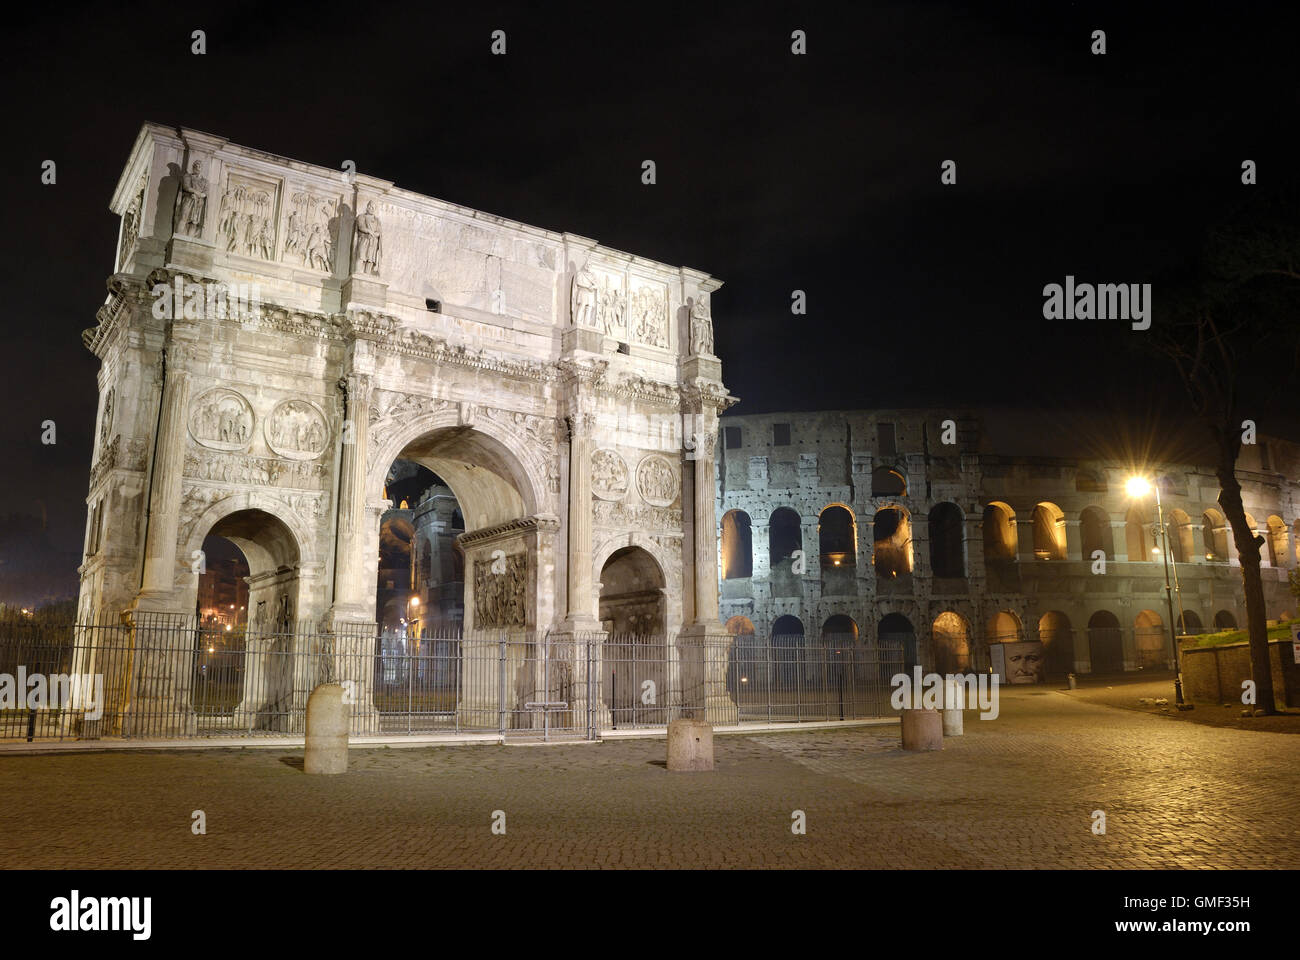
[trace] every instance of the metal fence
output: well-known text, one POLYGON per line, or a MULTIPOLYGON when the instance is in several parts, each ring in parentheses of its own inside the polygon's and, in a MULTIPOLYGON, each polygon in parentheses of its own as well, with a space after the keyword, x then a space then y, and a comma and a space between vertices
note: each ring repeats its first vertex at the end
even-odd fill
POLYGON ((902 650, 878 650, 836 637, 713 638, 463 631, 450 627, 419 638, 380 634, 372 624, 328 631, 306 622, 290 633, 201 624, 193 617, 145 614, 130 622, 53 623, 21 618, 0 620, 0 740, 129 738, 162 739, 216 736, 302 736, 308 698, 321 682, 342 684, 354 735, 479 732, 515 738, 596 738, 605 730, 662 726, 680 717, 699 717, 719 724, 850 719, 889 715, 889 678, 903 669, 902 650))

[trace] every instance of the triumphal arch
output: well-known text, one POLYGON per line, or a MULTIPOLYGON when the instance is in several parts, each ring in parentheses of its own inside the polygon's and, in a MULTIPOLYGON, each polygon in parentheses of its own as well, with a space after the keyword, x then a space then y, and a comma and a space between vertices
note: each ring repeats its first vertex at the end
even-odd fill
POLYGON ((306 621, 324 629, 374 621, 376 567, 388 472, 398 458, 425 465, 453 491, 463 514, 465 628, 568 633, 614 629, 627 609, 667 637, 718 636, 714 446, 718 413, 731 404, 713 348, 710 295, 722 284, 704 273, 610 249, 584 237, 542 229, 416 194, 376 177, 286 159, 192 130, 144 124, 111 200, 122 227, 107 299, 83 341, 102 360, 81 595, 83 615, 193 614, 204 539, 217 534, 236 543, 248 560, 248 619, 285 626, 306 621))

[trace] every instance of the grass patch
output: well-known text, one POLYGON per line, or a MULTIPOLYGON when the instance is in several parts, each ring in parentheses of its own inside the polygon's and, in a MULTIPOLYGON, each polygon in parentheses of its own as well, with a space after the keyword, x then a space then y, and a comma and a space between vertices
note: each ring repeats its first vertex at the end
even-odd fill
MULTIPOLYGON (((1248 631, 1244 629, 1234 629, 1207 634, 1203 634, 1196 636, 1194 645, 1200 647, 1210 647, 1238 643, 1247 642, 1249 638, 1248 631)), ((1291 635, 1291 625, 1299 621, 1294 619, 1279 622, 1277 626, 1268 628, 1267 635, 1269 640, 1282 639, 1289 639, 1291 635)))

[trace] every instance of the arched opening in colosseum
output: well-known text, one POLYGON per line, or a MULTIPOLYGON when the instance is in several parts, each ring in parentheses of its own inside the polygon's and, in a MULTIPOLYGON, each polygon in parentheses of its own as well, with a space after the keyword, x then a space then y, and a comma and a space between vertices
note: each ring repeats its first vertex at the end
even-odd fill
POLYGON ((853 515, 846 507, 837 504, 825 507, 819 517, 819 550, 823 573, 828 568, 839 568, 856 566, 856 526, 853 515))
POLYGON ((765 703, 765 693, 770 677, 768 652, 756 637, 754 624, 747 616, 735 615, 726 620, 725 628, 728 634, 735 638, 728 652, 727 690, 743 712, 750 703, 755 700, 765 703))
POLYGON ((886 466, 879 466, 873 469, 871 477, 872 497, 885 497, 906 496, 906 479, 898 469, 886 466))
POLYGON ((1091 674, 1107 674, 1120 672, 1124 669, 1122 630, 1118 618, 1108 610, 1098 610, 1090 618, 1088 624, 1088 639, 1090 670, 1091 674))
POLYGON ((802 620, 792 615, 783 615, 772 624, 769 648, 772 682, 772 696, 779 702, 786 702, 796 693, 803 674, 805 655, 805 634, 802 620))
POLYGON ((984 554, 986 562, 1009 562, 1017 559, 1018 543, 1015 513, 1009 505, 1003 502, 995 501, 985 506, 982 519, 984 554))
MULTIPOLYGON (((795 553, 803 551, 801 518, 796 511, 788 507, 780 507, 773 512, 769 520, 768 537, 770 572, 770 585, 773 597, 800 597, 802 573, 795 573, 795 553)), ((802 566, 806 571, 806 560, 802 566)))
POLYGON ((913 571, 913 558, 910 517, 902 507, 886 507, 876 513, 873 522, 873 565, 878 579, 893 579, 913 571))
POLYGON ((195 632, 191 703, 198 716, 236 716, 236 723, 258 729, 287 730, 294 699, 293 664, 300 618, 299 545, 293 533, 282 520, 258 508, 234 511, 214 523, 203 540, 196 608, 200 628, 195 632))
POLYGON ((1041 560, 1063 560, 1067 558, 1066 522, 1064 513, 1055 503, 1041 502, 1035 506, 1033 516, 1034 552, 1035 558, 1041 560))
POLYGON ((1237 629, 1237 621, 1235 616, 1230 610, 1222 609, 1216 612, 1214 619, 1215 628, 1220 631, 1225 630, 1233 630, 1237 629))
POLYGON ((859 633, 858 626, 851 617, 841 614, 829 616, 822 626, 822 639, 831 646, 840 645, 850 645, 857 642, 859 633))
POLYGON ((1168 640, 1165 627, 1159 614, 1151 609, 1139 611, 1134 622, 1134 633, 1135 647, 1139 665, 1145 668, 1157 667, 1164 664, 1168 656, 1168 640))
POLYGON ((1114 551, 1113 534, 1109 518, 1105 511, 1095 505, 1086 507, 1081 511, 1079 519, 1082 560, 1092 561, 1096 552, 1100 551, 1107 560, 1114 560, 1114 551))
POLYGON ((900 613, 888 613, 879 622, 877 632, 879 654, 881 661, 897 661, 901 659, 904 669, 909 670, 918 663, 917 648, 915 631, 910 620, 900 613))
POLYGON ((951 611, 944 611, 937 616, 932 625, 932 645, 935 659, 934 668, 937 672, 946 674, 967 672, 971 669, 970 630, 968 622, 961 615, 951 611))
POLYGON ((1044 646, 1045 669, 1047 678, 1064 677, 1074 669, 1074 642, 1072 625, 1067 615, 1059 610, 1045 612, 1040 618, 1038 626, 1039 637, 1044 646))
POLYGON ((1015 642, 1022 639, 1023 633, 1020 618, 1013 612, 1004 610, 994 613, 990 618, 988 623, 987 638, 989 644, 1015 642))
POLYGON ((963 578, 965 574, 964 516, 959 506, 951 502, 942 502, 933 507, 929 515, 930 559, 933 576, 947 578, 963 578))
POLYGON ((1270 564, 1275 567, 1282 567, 1286 565, 1286 559, 1288 552, 1288 539, 1287 528, 1283 520, 1279 516, 1270 515, 1267 520, 1268 532, 1267 537, 1268 555, 1270 564))
POLYGON ((721 542, 723 580, 748 578, 752 576, 752 540, 751 519, 745 511, 733 509, 727 512, 722 519, 721 542))
POLYGON ((1178 623, 1178 631, 1180 635, 1193 635, 1203 632, 1203 627, 1202 622, 1199 616, 1195 611, 1190 610, 1186 610, 1179 616, 1178 623))
POLYGON ((1195 554, 1194 529, 1189 515, 1181 509, 1172 509, 1169 514, 1169 539, 1172 552, 1171 559, 1177 563, 1186 563, 1193 562, 1195 554))
POLYGON ((1298 567, 1300 567, 1300 518, 1292 523, 1291 536, 1291 541, 1293 545, 1294 558, 1298 567))
POLYGON ((1228 533, 1226 524, 1223 516, 1218 510, 1212 508, 1205 511, 1202 516, 1202 541, 1207 560, 1218 562, 1228 561, 1228 533))
POLYGON ((1148 552, 1146 527, 1148 522, 1144 512, 1139 506, 1133 505, 1127 510, 1125 525, 1127 559, 1131 562, 1139 562, 1153 560, 1152 555, 1148 552))

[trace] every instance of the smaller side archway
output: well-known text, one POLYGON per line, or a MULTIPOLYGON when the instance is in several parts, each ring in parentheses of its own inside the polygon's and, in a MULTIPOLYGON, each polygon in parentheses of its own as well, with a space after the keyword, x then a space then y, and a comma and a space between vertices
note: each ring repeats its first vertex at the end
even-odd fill
POLYGON ((721 546, 723 580, 748 578, 752 576, 753 565, 752 552, 752 528, 750 516, 743 510, 734 509, 727 512, 722 519, 721 546))
POLYGON ((961 578, 965 576, 964 516, 959 505, 946 501, 935 505, 929 515, 930 562, 932 575, 941 578, 961 578))
POLYGON ((1045 669, 1048 678, 1063 677, 1074 669, 1074 640, 1071 622, 1065 613, 1053 610, 1047 612, 1040 618, 1038 627, 1039 637, 1044 647, 1045 669))
POLYGON ((1113 613, 1107 610, 1100 610, 1093 613, 1088 622, 1088 644, 1090 660, 1090 673, 1095 674, 1110 674, 1122 671, 1124 666, 1122 632, 1119 620, 1113 613))
POLYGON ((873 523, 873 565, 878 579, 894 579, 902 575, 911 573, 913 569, 913 554, 910 517, 904 508, 897 506, 881 508, 875 515, 873 523))
POLYGON ((1034 547, 1035 558, 1041 560, 1067 560, 1067 547, 1066 522, 1064 513, 1056 504, 1048 502, 1040 502, 1035 508, 1033 515, 1034 547))
POLYGON ((1100 551, 1107 561, 1114 560, 1114 547, 1113 534, 1109 517, 1104 510, 1095 505, 1084 508, 1080 514, 1080 524, 1081 556, 1084 561, 1092 561, 1096 552, 1100 551))
POLYGON ((1018 541, 1015 512, 1009 505, 1000 501, 995 501, 986 505, 983 511, 982 527, 985 562, 1011 562, 1017 559, 1018 541))
POLYGON ((1145 668, 1162 666, 1168 658, 1168 640, 1165 626, 1159 614, 1151 609, 1139 611, 1134 622, 1134 638, 1136 652, 1140 666, 1145 668))
POLYGON ((1202 516, 1202 542, 1207 560, 1214 562, 1224 562, 1228 560, 1228 533, 1224 516, 1217 510, 1212 508, 1205 511, 1202 516))
POLYGON ((970 634, 970 625, 963 616, 951 611, 944 611, 935 618, 932 627, 932 640, 936 671, 940 673, 965 673, 971 669, 970 634))
POLYGON ((1267 540, 1269 563, 1275 567, 1286 567, 1288 552, 1288 534, 1286 524, 1278 515, 1270 515, 1267 520, 1267 540))

